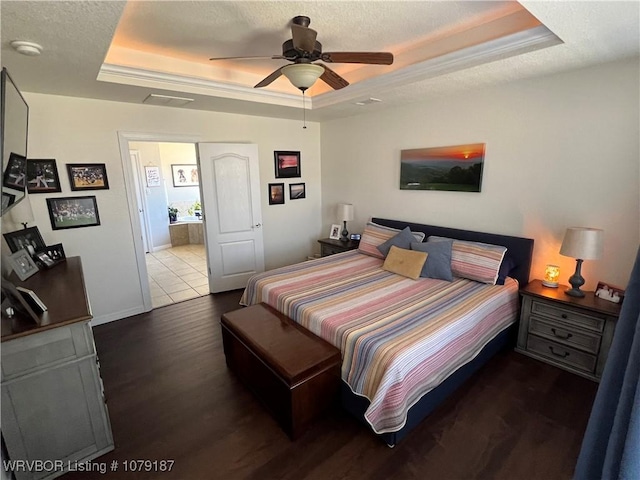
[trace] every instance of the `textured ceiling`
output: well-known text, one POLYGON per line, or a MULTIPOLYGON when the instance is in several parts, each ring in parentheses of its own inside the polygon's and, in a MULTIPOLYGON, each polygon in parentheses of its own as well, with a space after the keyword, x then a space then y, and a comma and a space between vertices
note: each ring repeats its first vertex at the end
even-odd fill
POLYGON ((396 58, 393 66, 331 65, 332 69, 351 81, 351 86, 334 92, 319 81, 310 91, 312 110, 308 112, 307 119, 323 120, 447 94, 471 88, 596 64, 638 55, 640 48, 640 2, 604 2, 528 1, 517 2, 448 1, 320 1, 292 2, 142 1, 124 2, 102 1, 0 1, 2 60, 21 89, 27 91, 140 103, 151 93, 194 98, 185 108, 223 111, 291 118, 300 118, 301 94, 282 77, 265 89, 252 89, 253 85, 287 61, 279 60, 255 60, 208 62, 208 57, 281 54, 281 43, 291 37, 290 22, 295 15, 308 15, 325 51, 391 51, 396 58), (17 54, 8 44, 13 40, 29 40, 45 47, 40 57, 27 57, 17 54), (355 103, 374 96, 383 102, 359 106, 355 103))

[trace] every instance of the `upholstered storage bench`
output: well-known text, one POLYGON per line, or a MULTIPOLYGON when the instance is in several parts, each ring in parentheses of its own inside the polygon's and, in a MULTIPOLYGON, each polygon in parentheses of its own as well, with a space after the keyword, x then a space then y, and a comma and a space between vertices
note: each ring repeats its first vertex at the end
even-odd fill
POLYGON ((221 318, 221 323, 224 351, 228 367, 251 389, 273 415, 292 440, 298 438, 310 423, 337 400, 339 391, 341 358, 339 349, 306 330, 284 315, 266 304, 262 303, 223 314, 221 318))

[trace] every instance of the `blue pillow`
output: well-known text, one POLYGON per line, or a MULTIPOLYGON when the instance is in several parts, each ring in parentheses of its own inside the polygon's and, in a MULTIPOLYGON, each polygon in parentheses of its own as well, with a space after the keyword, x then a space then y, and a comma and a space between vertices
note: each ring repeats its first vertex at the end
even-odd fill
POLYGON ((500 266, 497 280, 495 285, 504 285, 505 280, 510 274, 512 269, 516 268, 515 262, 509 257, 505 257, 502 262, 500 266))
POLYGON ((442 240, 442 241, 422 243, 411 242, 411 249, 428 253, 427 259, 421 273, 420 277, 425 277, 449 281, 453 280, 451 265, 451 259, 453 240, 442 240))
POLYGON ((416 240, 409 227, 407 227, 400 232, 383 243, 377 246, 377 248, 386 258, 392 245, 396 247, 409 250, 412 242, 415 242, 416 240))

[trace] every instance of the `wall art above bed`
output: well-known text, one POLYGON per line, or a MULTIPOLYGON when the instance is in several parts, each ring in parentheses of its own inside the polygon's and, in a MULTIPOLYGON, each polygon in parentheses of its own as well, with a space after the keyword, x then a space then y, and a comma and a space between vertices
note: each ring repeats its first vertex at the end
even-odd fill
POLYGON ((400 189, 407 190, 432 190, 451 191, 480 192, 484 159, 485 147, 484 143, 404 150, 401 151, 400 189))

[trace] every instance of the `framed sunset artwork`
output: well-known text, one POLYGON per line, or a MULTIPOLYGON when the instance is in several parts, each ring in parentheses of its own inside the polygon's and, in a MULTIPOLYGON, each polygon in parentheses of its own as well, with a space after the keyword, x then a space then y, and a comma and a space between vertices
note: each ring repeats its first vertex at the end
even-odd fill
POLYGON ((485 152, 485 143, 480 143, 462 145, 404 150, 401 150, 400 189, 405 190, 430 190, 476 192, 480 193, 485 152))
POLYGON ((292 178, 301 177, 300 155, 299 151, 274 151, 275 173, 276 178, 292 178))

